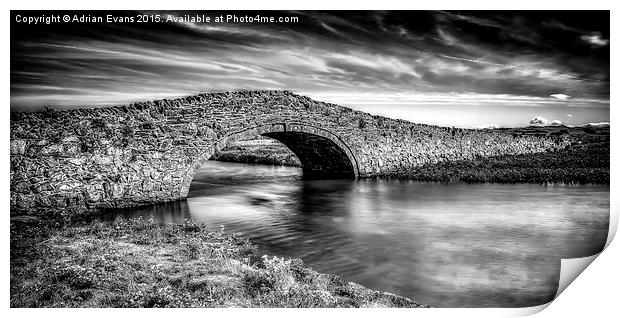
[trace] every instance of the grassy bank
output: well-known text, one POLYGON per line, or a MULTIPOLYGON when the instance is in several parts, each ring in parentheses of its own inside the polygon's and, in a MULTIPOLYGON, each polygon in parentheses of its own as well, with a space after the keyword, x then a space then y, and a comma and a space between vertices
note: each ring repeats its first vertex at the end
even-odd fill
POLYGON ((259 145, 230 145, 214 154, 211 159, 226 162, 248 163, 272 165, 285 166, 301 167, 301 164, 293 152, 284 145, 280 143, 271 143, 273 144, 259 145))
POLYGON ((141 219, 125 220, 120 219, 110 224, 92 222, 56 228, 41 225, 37 219, 18 217, 11 219, 10 307, 426 307, 421 304, 406 298, 369 289, 336 276, 318 273, 305 266, 301 260, 272 257, 259 257, 250 242, 238 236, 219 231, 210 231, 203 224, 191 222, 181 225, 164 225, 141 219))
POLYGON ((405 174, 396 175, 393 177, 413 179, 420 181, 443 182, 459 181, 476 183, 483 182, 508 183, 549 183, 610 184, 610 144, 606 143, 588 144, 558 151, 535 154, 510 155, 494 157, 479 158, 475 160, 446 162, 423 166, 411 169, 405 174))

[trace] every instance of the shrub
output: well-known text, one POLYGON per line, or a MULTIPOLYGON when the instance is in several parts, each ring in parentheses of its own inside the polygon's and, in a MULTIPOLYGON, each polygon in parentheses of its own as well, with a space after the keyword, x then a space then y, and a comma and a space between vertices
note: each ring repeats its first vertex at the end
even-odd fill
POLYGON ((252 297, 258 296, 259 294, 266 293, 272 290, 275 284, 274 278, 263 270, 251 270, 246 272, 242 280, 244 288, 246 293, 252 297))
POLYGON ((55 109, 48 105, 46 105, 42 111, 41 113, 43 116, 43 118, 58 118, 60 115, 60 111, 55 109))
POLYGON ((363 129, 365 128, 367 124, 366 120, 362 117, 361 116, 358 120, 358 128, 363 129))

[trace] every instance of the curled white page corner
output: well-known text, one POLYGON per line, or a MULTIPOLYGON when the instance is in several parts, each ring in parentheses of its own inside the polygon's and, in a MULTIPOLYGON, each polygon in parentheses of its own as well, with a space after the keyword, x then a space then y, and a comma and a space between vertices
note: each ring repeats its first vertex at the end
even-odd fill
POLYGON ((501 315, 504 317, 521 317, 533 315, 538 313, 542 311, 548 307, 551 303, 552 301, 548 302, 540 305, 528 307, 524 307, 511 309, 511 310, 506 312, 505 315, 501 315))
POLYGON ((608 235, 606 243, 604 249, 606 249, 610 244, 614 238, 615 237, 618 226, 618 222, 619 216, 617 209, 615 209, 612 204, 612 208, 610 210, 610 218, 608 235))
POLYGON ((575 280, 575 278, 585 270, 601 253, 597 253, 597 254, 581 258, 561 259, 560 277, 557 291, 554 299, 558 297, 566 288, 571 283, 575 280))

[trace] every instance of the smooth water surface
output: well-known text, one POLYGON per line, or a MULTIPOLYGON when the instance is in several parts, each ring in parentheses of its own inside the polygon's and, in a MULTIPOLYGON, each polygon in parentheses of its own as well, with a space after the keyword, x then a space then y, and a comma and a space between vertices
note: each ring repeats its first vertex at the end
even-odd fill
POLYGON ((386 180, 340 180, 304 181, 298 168, 266 166, 208 161, 201 169, 193 181, 187 201, 155 205, 143 208, 117 211, 107 216, 109 221, 120 215, 127 217, 150 216, 162 223, 181 223, 190 218, 204 222, 214 229, 223 224, 227 232, 242 232, 256 244, 262 254, 301 258, 317 271, 335 274, 368 287, 400 294, 436 307, 517 307, 538 305, 554 299, 559 277, 560 259, 589 256, 601 251, 606 241, 609 221, 609 186, 550 186, 527 184, 449 184, 386 180))

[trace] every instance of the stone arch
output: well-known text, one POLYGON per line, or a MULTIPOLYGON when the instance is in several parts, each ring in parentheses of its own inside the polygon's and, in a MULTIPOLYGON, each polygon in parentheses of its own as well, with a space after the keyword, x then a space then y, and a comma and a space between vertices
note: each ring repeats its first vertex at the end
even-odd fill
POLYGON ((193 162, 185 174, 180 191, 180 198, 186 198, 192 181, 198 169, 217 151, 225 147, 229 141, 238 139, 242 137, 261 135, 275 139, 283 143, 296 154, 302 164, 304 178, 315 179, 355 178, 359 177, 359 167, 357 159, 347 144, 343 142, 340 138, 328 130, 305 123, 290 122, 260 125, 240 130, 230 133, 223 137, 203 151, 193 162))

